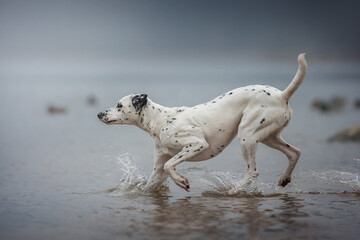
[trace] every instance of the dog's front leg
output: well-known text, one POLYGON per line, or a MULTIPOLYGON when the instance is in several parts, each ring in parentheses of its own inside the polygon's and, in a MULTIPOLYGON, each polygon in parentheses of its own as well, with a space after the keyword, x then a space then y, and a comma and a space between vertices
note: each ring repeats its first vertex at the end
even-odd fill
POLYGON ((180 175, 175 172, 175 167, 182 162, 185 161, 189 160, 204 150, 208 148, 208 143, 203 139, 198 139, 198 141, 194 141, 193 143, 186 144, 184 148, 167 162, 165 163, 164 168, 165 172, 167 172, 174 182, 180 187, 189 192, 190 185, 189 184, 188 180, 184 177, 180 175))
POLYGON ((168 175, 165 171, 164 169, 164 165, 170 158, 170 156, 163 154, 160 149, 156 146, 155 145, 154 156, 154 168, 152 173, 147 183, 144 188, 144 190, 155 190, 159 188, 162 184, 168 177, 168 175))

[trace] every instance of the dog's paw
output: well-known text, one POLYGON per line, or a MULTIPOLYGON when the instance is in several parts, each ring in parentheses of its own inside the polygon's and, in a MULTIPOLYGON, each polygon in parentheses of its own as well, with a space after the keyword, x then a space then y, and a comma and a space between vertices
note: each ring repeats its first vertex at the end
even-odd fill
POLYGON ((179 178, 175 180, 175 183, 180 187, 184 189, 185 191, 190 192, 190 187, 188 179, 187 179, 181 175, 179 175, 179 178))
POLYGON ((286 177, 284 176, 282 177, 281 177, 278 183, 278 186, 284 187, 289 183, 291 182, 291 176, 286 177))

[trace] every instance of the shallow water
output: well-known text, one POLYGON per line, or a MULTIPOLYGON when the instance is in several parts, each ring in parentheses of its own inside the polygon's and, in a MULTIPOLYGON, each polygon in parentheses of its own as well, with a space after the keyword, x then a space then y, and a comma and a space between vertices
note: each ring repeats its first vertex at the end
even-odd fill
POLYGON ((80 77, 26 77, 2 76, 0 83, 1 108, 0 145, 0 239, 106 239, 110 238, 131 239, 305 239, 358 239, 360 226, 359 212, 360 208, 360 149, 358 143, 329 143, 325 140, 338 130, 359 123, 360 112, 351 106, 352 101, 359 96, 360 84, 359 73, 355 70, 314 67, 301 87, 291 101, 294 112, 293 118, 283 135, 287 141, 302 150, 302 156, 293 174, 292 182, 283 189, 276 185, 288 162, 282 154, 264 146, 259 146, 257 153, 257 163, 260 173, 259 178, 234 196, 226 196, 226 191, 240 182, 245 171, 245 166, 236 140, 221 154, 214 159, 199 163, 182 163, 176 170, 190 180, 191 193, 185 192, 170 181, 157 193, 145 193, 141 190, 152 170, 152 140, 147 134, 132 126, 108 126, 99 122, 95 114, 114 105, 119 98, 130 93, 147 93, 153 101, 168 106, 190 106, 207 101, 231 89, 249 84, 262 83, 284 89, 291 80, 297 66, 290 65, 279 72, 269 71, 246 75, 241 73, 205 75, 177 74, 141 76, 95 77, 91 79, 80 77), (311 101, 316 98, 329 98, 335 95, 345 96, 349 102, 343 112, 324 115, 310 109, 311 101), (49 104, 67 107, 68 113, 49 115, 46 110, 49 104), (89 106, 85 100, 92 93, 98 98, 97 106, 89 106))

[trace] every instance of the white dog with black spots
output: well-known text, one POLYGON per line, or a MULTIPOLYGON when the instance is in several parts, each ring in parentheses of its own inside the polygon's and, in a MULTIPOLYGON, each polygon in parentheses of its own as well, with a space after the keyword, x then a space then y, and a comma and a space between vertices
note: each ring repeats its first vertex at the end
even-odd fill
MULTIPOLYGON (((154 169, 145 187, 146 190, 158 189, 169 176, 178 186, 188 191, 190 187, 188 179, 176 173, 175 167, 185 161, 194 162, 207 160, 216 156, 224 150, 236 136, 238 137, 247 169, 244 180, 244 185, 252 179, 258 176, 258 170, 256 166, 256 151, 258 143, 262 143, 285 154, 289 161, 286 171, 280 179, 278 185, 284 187, 291 181, 291 175, 300 156, 300 150, 290 145, 283 140, 280 134, 290 121, 292 115, 292 111, 289 104, 289 100, 305 78, 307 66, 304 54, 300 54, 298 58, 299 68, 293 80, 285 90, 281 91, 273 87, 261 85, 246 86, 232 90, 206 103, 190 107, 168 108, 151 101, 146 94, 132 94, 121 99, 115 107, 98 114, 98 119, 107 124, 120 124, 135 125, 149 133, 155 143, 154 158, 154 169)), ((235 193, 238 188, 234 187, 228 194, 235 193)))

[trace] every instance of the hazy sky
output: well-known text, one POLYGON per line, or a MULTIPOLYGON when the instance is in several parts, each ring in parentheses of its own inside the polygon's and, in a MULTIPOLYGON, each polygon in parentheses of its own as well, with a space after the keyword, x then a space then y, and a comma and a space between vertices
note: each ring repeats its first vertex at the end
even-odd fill
POLYGON ((60 61, 73 60, 77 61, 93 59, 98 61, 149 58, 220 58, 242 58, 248 56, 287 56, 305 52, 317 58, 332 58, 360 60, 360 26, 359 1, 321 1, 311 0, 293 1, 289 0, 245 1, 179 1, 129 0, 105 1, 32 1, 0 0, 0 60, 4 62, 19 61, 60 61))

